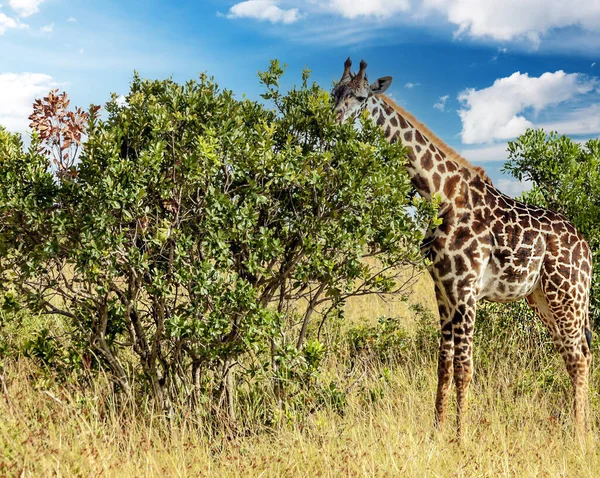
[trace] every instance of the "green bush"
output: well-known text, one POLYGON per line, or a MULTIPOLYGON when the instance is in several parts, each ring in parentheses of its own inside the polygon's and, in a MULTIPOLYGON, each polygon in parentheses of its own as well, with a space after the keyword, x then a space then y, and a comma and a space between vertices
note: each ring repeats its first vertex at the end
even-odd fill
MULTIPOLYGON (((286 398, 286 385, 316 373, 325 351, 309 336, 314 310, 324 311, 320 321, 338 312, 346 299, 354 294, 395 291, 395 267, 405 264, 421 265, 419 246, 424 230, 435 215, 434 204, 416 201, 416 214, 407 214, 410 181, 403 167, 405 152, 401 145, 388 143, 379 128, 364 117, 360 129, 335 123, 327 92, 309 82, 306 71, 300 86, 283 95, 277 87, 283 71, 275 61, 269 70, 259 75, 271 107, 245 99, 240 100, 204 75, 181 86, 172 80, 148 81, 135 76, 125 105, 118 105, 114 98, 106 104, 107 117, 102 119, 90 108, 86 143, 74 164, 52 167, 41 137, 34 136, 31 146, 25 150, 19 136, 0 129, 0 283, 6 293, 14 291, 20 305, 35 313, 62 315, 69 333, 76 334, 81 356, 95 356, 123 390, 140 398, 149 394, 160 408, 168 410, 174 401, 226 404, 232 415, 236 384, 273 385, 274 396, 286 398), (377 268, 362 260, 367 256, 377 258, 377 268)), ((27 350, 46 361, 55 353, 41 334, 33 339, 27 350)))
POLYGON ((411 342, 409 335, 399 319, 382 316, 377 319, 377 324, 371 326, 363 324, 350 328, 347 333, 347 338, 350 351, 350 359, 354 360, 361 355, 373 360, 383 363, 397 362, 405 356, 411 342))

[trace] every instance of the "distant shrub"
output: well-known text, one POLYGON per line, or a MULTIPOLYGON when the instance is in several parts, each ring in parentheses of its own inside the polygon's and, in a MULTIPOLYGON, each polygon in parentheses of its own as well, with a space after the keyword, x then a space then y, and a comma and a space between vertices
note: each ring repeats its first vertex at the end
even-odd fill
POLYGON ((383 363, 387 363, 401 360, 405 355, 411 343, 409 336, 399 319, 382 316, 378 318, 376 325, 371 325, 361 324, 349 329, 347 333, 348 345, 350 349, 350 359, 355 360, 360 356, 383 363))
POLYGON ((490 356, 498 354, 509 354, 517 356, 522 356, 528 359, 534 359, 548 354, 555 353, 549 332, 544 324, 531 309, 524 300, 505 304, 486 302, 480 303, 478 308, 474 336, 475 345, 486 354, 490 356))

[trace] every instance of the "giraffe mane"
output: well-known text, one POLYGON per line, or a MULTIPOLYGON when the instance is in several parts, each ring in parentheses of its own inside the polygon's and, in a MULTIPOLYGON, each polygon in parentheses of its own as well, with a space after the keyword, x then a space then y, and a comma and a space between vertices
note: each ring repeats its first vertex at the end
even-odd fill
POLYGON ((387 96, 382 94, 376 96, 382 99, 387 104, 406 119, 425 136, 437 147, 445 153, 447 157, 462 166, 476 173, 487 183, 492 184, 491 180, 482 167, 474 165, 443 141, 421 122, 412 114, 398 105, 391 99, 387 96))

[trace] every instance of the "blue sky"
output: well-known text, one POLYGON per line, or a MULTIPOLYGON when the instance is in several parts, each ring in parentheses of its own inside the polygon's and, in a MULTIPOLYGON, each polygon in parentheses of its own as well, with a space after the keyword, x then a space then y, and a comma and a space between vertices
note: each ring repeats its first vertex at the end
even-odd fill
POLYGON ((369 77, 394 76, 391 96, 471 161, 484 167, 502 190, 513 195, 528 187, 501 174, 507 142, 531 126, 556 130, 580 140, 600 136, 600 0, 560 0, 273 0, 135 1, 5 0, 0 7, 0 123, 12 130, 25 133, 31 102, 55 86, 66 90, 77 105, 106 102, 111 92, 125 94, 134 69, 144 77, 186 80, 206 71, 224 87, 258 100, 260 89, 255 72, 266 68, 270 59, 277 58, 288 65, 287 86, 299 81, 301 69, 308 65, 315 81, 327 88, 340 77, 346 56, 367 60, 369 77))

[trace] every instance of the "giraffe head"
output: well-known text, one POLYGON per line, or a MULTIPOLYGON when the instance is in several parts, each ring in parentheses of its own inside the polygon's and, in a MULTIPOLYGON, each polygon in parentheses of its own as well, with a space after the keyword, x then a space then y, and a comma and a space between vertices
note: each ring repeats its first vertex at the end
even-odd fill
POLYGON ((350 70, 352 65, 351 59, 349 57, 344 64, 344 71, 340 81, 334 88, 332 92, 332 96, 334 101, 334 106, 333 111, 337 114, 338 121, 342 122, 350 118, 353 120, 366 108, 369 98, 374 95, 384 93, 388 88, 392 81, 392 77, 388 76, 380 78, 373 83, 369 85, 365 72, 367 64, 363 59, 360 64, 360 71, 356 74, 352 74, 350 70))

